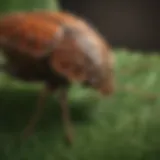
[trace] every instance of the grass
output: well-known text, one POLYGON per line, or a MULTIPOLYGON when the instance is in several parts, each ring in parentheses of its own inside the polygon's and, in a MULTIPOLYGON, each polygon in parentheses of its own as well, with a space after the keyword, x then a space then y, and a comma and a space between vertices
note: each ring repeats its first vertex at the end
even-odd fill
POLYGON ((69 103, 75 128, 75 140, 72 147, 68 147, 64 144, 63 133, 63 128, 61 123, 59 105, 56 99, 56 95, 49 97, 44 115, 40 122, 38 123, 35 134, 24 144, 22 146, 18 146, 16 142, 18 136, 23 128, 26 124, 32 111, 35 106, 36 101, 41 85, 25 84, 15 80, 5 74, 1 74, 0 79, 0 159, 3 160, 160 160, 160 137, 160 101, 159 97, 160 85, 160 70, 159 66, 160 62, 160 57, 156 55, 149 56, 145 56, 137 52, 129 55, 130 51, 124 50, 116 50, 116 56, 117 62, 116 67, 117 91, 114 96, 106 98, 100 99, 96 97, 97 93, 87 89, 84 89, 77 85, 73 86, 69 93, 69 103))

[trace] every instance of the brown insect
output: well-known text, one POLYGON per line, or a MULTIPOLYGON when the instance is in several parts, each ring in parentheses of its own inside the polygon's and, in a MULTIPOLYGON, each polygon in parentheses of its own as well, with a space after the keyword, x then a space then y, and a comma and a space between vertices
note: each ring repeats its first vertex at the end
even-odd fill
POLYGON ((46 96, 60 89, 60 104, 62 111, 62 117, 67 139, 71 143, 73 138, 72 132, 72 128, 67 101, 67 90, 71 83, 76 81, 93 88, 104 95, 108 95, 114 92, 114 59, 111 47, 98 31, 88 24, 86 21, 79 17, 69 13, 59 12, 38 11, 36 12, 24 12, 7 14, 0 17, 0 48, 3 50, 4 54, 8 61, 5 68, 5 71, 17 78, 28 82, 41 81, 45 83, 45 87, 39 98, 36 112, 31 118, 23 134, 25 138, 29 136, 34 129, 44 110, 46 96))

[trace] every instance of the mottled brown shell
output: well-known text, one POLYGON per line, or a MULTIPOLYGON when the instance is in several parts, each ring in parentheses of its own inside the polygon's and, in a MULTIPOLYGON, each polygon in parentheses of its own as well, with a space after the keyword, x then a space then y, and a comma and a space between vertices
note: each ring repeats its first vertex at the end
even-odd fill
POLYGON ((6 15, 0 19, 0 46, 16 50, 24 55, 25 53, 34 57, 42 57, 49 53, 53 51, 54 48, 57 44, 61 38, 62 34, 62 30, 61 26, 56 24, 57 23, 50 23, 44 19, 34 17, 32 14, 22 13, 17 13, 15 14, 6 15))
POLYGON ((88 82, 92 87, 96 88, 105 93, 112 91, 113 87, 113 76, 112 72, 114 63, 113 62, 113 55, 110 47, 103 37, 99 34, 97 30, 95 29, 82 19, 78 17, 68 13, 61 12, 57 12, 37 11, 38 12, 19 13, 8 15, 1 18, 0 23, 0 44, 2 48, 5 47, 11 49, 17 50, 18 53, 25 54, 31 57, 36 58, 42 58, 48 55, 50 56, 48 64, 49 63, 52 69, 56 71, 61 75, 65 76, 68 80, 73 81, 88 82))

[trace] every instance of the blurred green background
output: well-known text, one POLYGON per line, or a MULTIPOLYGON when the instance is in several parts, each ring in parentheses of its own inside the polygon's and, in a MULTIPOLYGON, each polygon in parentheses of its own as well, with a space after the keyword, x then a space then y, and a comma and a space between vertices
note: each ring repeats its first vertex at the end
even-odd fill
MULTIPOLYGON (((64 144, 63 133, 63 128, 61 122, 60 110, 58 102, 55 96, 48 97, 47 107, 43 117, 37 126, 35 134, 24 144, 20 147, 17 143, 17 139, 20 133, 26 124, 35 106, 39 91, 42 87, 42 84, 29 84, 16 80, 4 73, 0 73, 0 160, 160 160, 160 101, 159 97, 160 85, 159 86, 160 78, 160 57, 155 53, 145 56, 142 51, 132 51, 125 49, 115 49, 116 59, 116 64, 115 68, 117 85, 117 92, 111 97, 103 98, 99 98, 93 90, 83 88, 77 84, 72 86, 69 92, 69 103, 75 130, 75 141, 72 147, 68 147, 64 144)), ((0 10, 2 12, 42 9, 56 10, 60 7, 57 1, 50 0, 8 0, 1 1, 0 10)))
POLYGON ((56 10, 60 7, 59 6, 58 0, 1 0, 0 3, 0 12, 4 12, 19 11, 28 11, 40 9, 55 10, 56 10))

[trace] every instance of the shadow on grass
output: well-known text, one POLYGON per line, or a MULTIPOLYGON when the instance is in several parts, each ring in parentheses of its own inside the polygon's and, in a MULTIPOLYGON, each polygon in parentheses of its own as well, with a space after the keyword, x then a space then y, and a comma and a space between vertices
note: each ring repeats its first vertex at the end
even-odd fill
MULTIPOLYGON (((0 128, 0 132, 20 132, 24 127, 35 110, 36 106, 36 102, 39 94, 39 90, 36 91, 30 90, 21 91, 23 90, 10 89, 12 90, 1 90, 0 93, 0 124, 1 122, 0 128)), ((61 121, 61 112, 58 100, 53 96, 49 96, 47 99, 46 107, 43 116, 38 124, 37 132, 38 131, 45 131, 55 126, 60 125, 61 121)), ((70 100, 68 104, 71 112, 72 121, 78 122, 85 122, 89 121, 90 117, 90 107, 92 102, 88 101, 86 102, 82 100, 75 101, 71 100, 70 100)))
MULTIPOLYGON (((2 154, 0 153, 0 160, 2 155, 6 154, 7 156, 6 149, 9 145, 10 150, 16 150, 20 147, 17 148, 16 142, 27 123, 29 119, 34 111, 36 106, 36 102, 39 94, 39 90, 35 91, 31 90, 24 90, 10 89, 8 90, 1 90, 0 93, 0 151, 2 154)), ((63 127, 61 120, 61 112, 58 100, 56 100, 55 96, 49 96, 47 100, 46 107, 43 115, 41 119, 36 126, 34 134, 30 137, 31 141, 27 141, 33 143, 34 143, 37 136, 45 143, 46 139, 53 141, 55 140, 63 134, 64 134, 63 127)), ((74 126, 82 124, 84 125, 88 124, 91 120, 91 105, 93 111, 93 105, 94 105, 92 100, 77 100, 79 101, 74 100, 70 100, 68 104, 71 112, 72 121, 74 126)))

